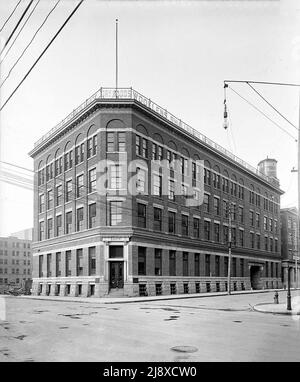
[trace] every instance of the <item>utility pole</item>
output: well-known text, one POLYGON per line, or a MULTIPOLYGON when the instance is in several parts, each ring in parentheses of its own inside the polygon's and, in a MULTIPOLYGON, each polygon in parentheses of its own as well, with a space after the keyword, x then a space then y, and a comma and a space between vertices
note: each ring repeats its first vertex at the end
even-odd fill
POLYGON ((231 209, 231 202, 228 202, 229 225, 228 228, 228 274, 227 287, 228 295, 232 294, 231 293, 231 259, 232 241, 232 237, 231 226, 232 222, 231 209))
POLYGON ((298 134, 298 140, 297 144, 298 148, 298 194, 298 225, 296 230, 297 248, 296 258, 295 262, 296 270, 296 290, 298 287, 298 256, 300 256, 300 90, 299 92, 299 115, 298 134))
POLYGON ((118 19, 116 19, 116 95, 117 97, 118 85, 118 19))

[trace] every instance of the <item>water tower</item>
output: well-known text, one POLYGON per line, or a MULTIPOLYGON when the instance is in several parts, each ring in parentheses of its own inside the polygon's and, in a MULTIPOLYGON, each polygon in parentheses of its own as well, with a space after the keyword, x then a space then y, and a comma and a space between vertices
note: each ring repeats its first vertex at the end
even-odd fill
POLYGON ((258 163, 258 172, 263 174, 269 177, 271 180, 272 181, 278 185, 279 185, 279 181, 277 177, 277 161, 276 159, 268 158, 267 156, 267 158, 263 160, 258 163))

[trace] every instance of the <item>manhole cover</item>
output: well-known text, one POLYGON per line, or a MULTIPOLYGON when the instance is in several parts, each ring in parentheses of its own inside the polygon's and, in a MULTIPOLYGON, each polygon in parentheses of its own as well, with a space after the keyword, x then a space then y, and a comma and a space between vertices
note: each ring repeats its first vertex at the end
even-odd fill
POLYGON ((172 347, 171 350, 178 352, 189 353, 197 352, 199 350, 196 347, 192 346, 174 346, 176 347, 172 347))

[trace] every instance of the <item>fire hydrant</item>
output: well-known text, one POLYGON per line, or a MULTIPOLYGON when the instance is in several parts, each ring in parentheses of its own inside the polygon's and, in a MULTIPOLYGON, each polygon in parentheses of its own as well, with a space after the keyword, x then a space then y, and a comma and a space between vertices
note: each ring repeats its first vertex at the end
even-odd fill
POLYGON ((274 304, 279 304, 279 296, 277 291, 275 291, 274 300, 274 304))

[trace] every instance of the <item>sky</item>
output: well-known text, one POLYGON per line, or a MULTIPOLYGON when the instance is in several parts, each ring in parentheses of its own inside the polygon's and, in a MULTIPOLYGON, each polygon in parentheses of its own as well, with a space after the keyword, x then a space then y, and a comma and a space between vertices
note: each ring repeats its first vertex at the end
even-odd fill
MULTIPOLYGON (((293 167, 297 168, 297 144, 291 136, 297 137, 296 129, 278 115, 246 84, 231 83, 230 87, 252 103, 288 133, 283 131, 237 95, 231 89, 227 89, 227 102, 229 115, 229 128, 225 131, 223 123, 224 80, 238 80, 300 83, 300 2, 295 0, 273 1, 238 0, 208 1, 117 1, 85 0, 78 10, 23 83, 0 113, 0 160, 33 169, 33 161, 28 154, 37 140, 58 123, 99 88, 115 86, 115 19, 119 18, 119 87, 132 87, 196 129, 253 166, 268 156, 278 160, 278 177, 284 194, 281 199, 282 207, 297 206, 297 172, 290 172, 293 167)), ((0 98, 2 105, 77 4, 77 0, 61 0, 31 45, 1 88, 0 98)), ((33 226, 33 193, 29 190, 0 181, 0 237, 33 226)), ((266 85, 254 85, 295 127, 299 125, 300 92, 298 87, 266 85)), ((1 83, 56 1, 41 0, 0 67, 1 83)), ((23 0, 0 34, 0 43, 2 47, 30 0, 23 0)), ((17 0, 0 0, 0 28, 17 3, 17 0)))

